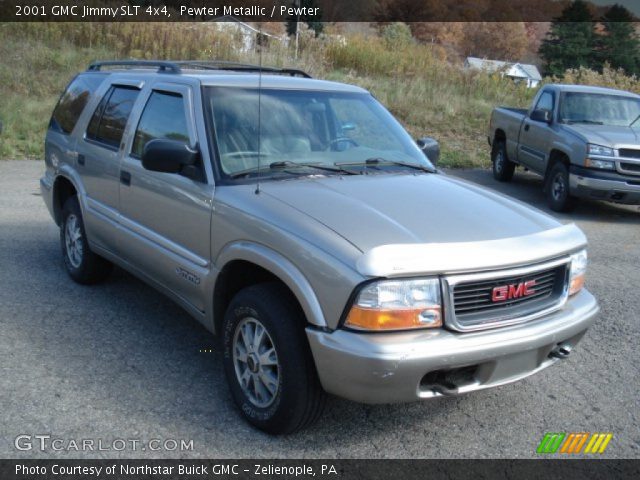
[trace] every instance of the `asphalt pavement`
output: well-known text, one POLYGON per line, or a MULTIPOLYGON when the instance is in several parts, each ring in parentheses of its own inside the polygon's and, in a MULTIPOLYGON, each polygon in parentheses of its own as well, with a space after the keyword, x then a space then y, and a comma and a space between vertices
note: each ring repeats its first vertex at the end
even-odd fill
MULTIPOLYGON (((603 456, 640 458, 640 317, 640 208, 583 201, 572 214, 555 215, 563 222, 575 222, 585 231, 590 244, 587 286, 601 302, 601 316, 568 360, 517 383, 464 396, 401 405, 367 406, 331 397, 321 420, 313 427, 291 436, 271 437, 248 426, 236 411, 225 382, 216 339, 174 303, 119 268, 106 283, 88 288, 71 282, 63 269, 57 231, 39 194, 38 181, 43 169, 42 161, 0 162, 0 458, 150 458, 169 457, 192 458, 445 458, 536 457, 535 449, 546 432, 612 432, 614 437, 603 456)), ((512 184, 496 183, 487 170, 466 170, 450 172, 546 210, 539 178, 518 171, 512 184)))

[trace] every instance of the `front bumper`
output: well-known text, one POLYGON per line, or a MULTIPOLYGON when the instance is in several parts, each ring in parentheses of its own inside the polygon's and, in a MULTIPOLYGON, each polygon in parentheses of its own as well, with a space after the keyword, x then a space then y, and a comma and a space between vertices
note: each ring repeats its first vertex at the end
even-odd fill
POLYGON ((459 333, 441 329, 432 331, 379 333, 358 333, 345 330, 337 330, 330 333, 311 328, 306 330, 321 383, 327 392, 361 403, 391 403, 411 401, 445 395, 456 395, 510 383, 531 375, 555 363, 559 359, 549 355, 559 344, 575 346, 594 321, 599 308, 595 299, 588 291, 584 290, 568 301, 562 309, 538 320, 519 325, 472 333, 459 333))
POLYGON ((603 200, 635 205, 640 204, 640 177, 635 177, 628 175, 624 175, 614 172, 600 172, 572 165, 570 173, 570 190, 573 195, 583 198, 589 198, 603 200))

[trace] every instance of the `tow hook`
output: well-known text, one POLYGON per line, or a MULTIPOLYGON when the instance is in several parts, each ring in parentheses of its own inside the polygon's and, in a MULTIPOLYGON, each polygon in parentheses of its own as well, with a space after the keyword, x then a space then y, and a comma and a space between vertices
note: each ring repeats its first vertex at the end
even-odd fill
POLYGON ((567 343, 558 344, 549 354, 549 357, 553 358, 562 359, 566 359, 570 354, 572 350, 572 346, 567 343))

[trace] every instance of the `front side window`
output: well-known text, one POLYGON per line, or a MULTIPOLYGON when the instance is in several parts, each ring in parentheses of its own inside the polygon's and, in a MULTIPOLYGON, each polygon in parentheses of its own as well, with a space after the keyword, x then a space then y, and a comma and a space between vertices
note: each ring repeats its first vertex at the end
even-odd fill
POLYGON ((229 87, 207 87, 205 101, 218 149, 219 170, 228 178, 274 166, 271 173, 279 176, 305 173, 295 166, 316 164, 315 173, 347 168, 362 169, 366 166, 367 173, 387 173, 392 163, 397 171, 401 162, 429 169, 433 167, 408 134, 386 109, 367 93, 265 89, 259 94, 257 89, 229 87))
POLYGON ((140 159, 144 150, 146 143, 153 139, 170 139, 182 141, 189 144, 190 142, 185 111, 184 99, 181 95, 167 92, 154 91, 149 98, 140 119, 135 135, 131 155, 140 159))
POLYGON ((537 110, 544 110, 553 111, 553 95, 549 92, 545 92, 541 94, 541 95, 536 107, 537 110))
POLYGON ((640 115, 640 99, 621 95, 577 92, 567 92, 563 94, 559 112, 561 123, 578 123, 617 126, 637 126, 640 115))
POLYGON ((136 99, 139 93, 138 88, 119 86, 113 86, 109 90, 96 109, 89 123, 86 134, 87 138, 104 144, 114 148, 118 148, 120 144, 127 122, 136 99))
POLYGON ((78 76, 71 82, 59 101, 54 110, 49 126, 50 129, 66 134, 71 133, 81 114, 88 102, 91 96, 103 81, 105 77, 102 75, 83 74, 78 76))

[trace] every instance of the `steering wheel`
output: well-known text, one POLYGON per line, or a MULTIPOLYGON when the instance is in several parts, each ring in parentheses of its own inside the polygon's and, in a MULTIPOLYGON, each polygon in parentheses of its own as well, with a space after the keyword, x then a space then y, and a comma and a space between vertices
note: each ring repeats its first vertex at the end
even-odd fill
POLYGON ((350 137, 342 136, 343 137, 338 137, 329 141, 327 149, 333 151, 343 151, 348 149, 343 147, 342 149, 334 148, 341 144, 348 144, 352 147, 356 147, 360 145, 350 137))

